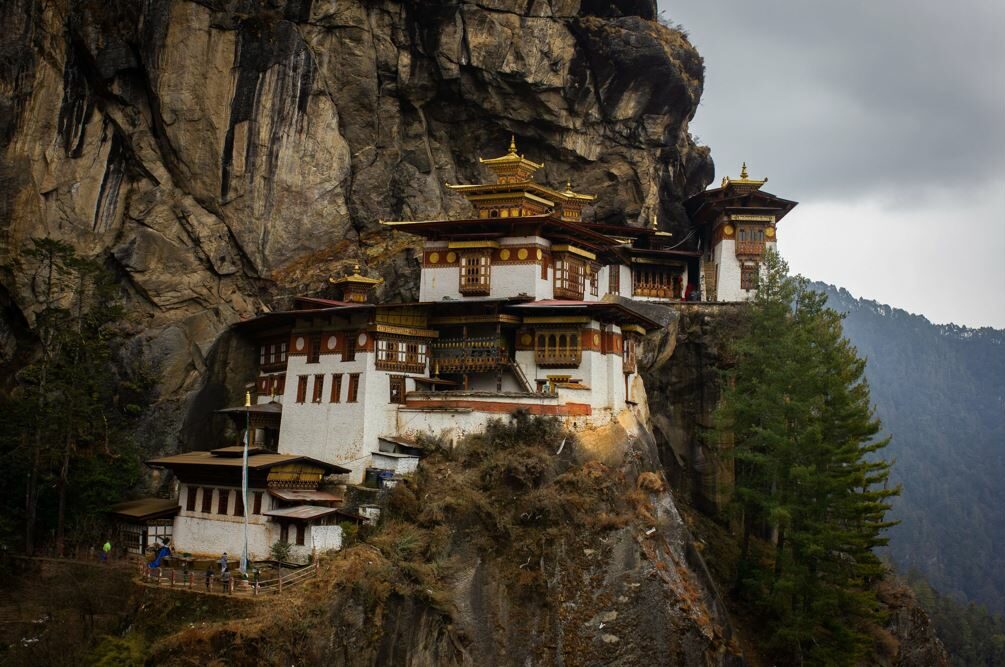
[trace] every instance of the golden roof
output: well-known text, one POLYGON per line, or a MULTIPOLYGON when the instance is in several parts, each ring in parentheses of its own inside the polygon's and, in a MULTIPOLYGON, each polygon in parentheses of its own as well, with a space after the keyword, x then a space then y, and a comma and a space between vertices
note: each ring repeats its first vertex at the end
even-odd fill
POLYGON ((521 154, 517 154, 517 147, 515 141, 515 135, 511 135, 511 142, 507 154, 499 157, 487 159, 479 157, 479 162, 491 168, 497 166, 501 166, 512 167, 518 165, 523 167, 528 171, 532 172, 543 167, 544 163, 536 163, 527 159, 521 154))
POLYGON ((749 178, 745 161, 742 164, 740 176, 736 179, 732 179, 728 176, 724 176, 720 186, 724 188, 730 185, 739 186, 745 186, 751 189, 758 189, 769 180, 766 176, 763 180, 751 179, 749 178))
POLYGON ((354 265, 354 271, 351 275, 336 279, 334 278, 329 278, 329 282, 336 285, 348 283, 368 285, 376 285, 382 283, 382 279, 369 278, 360 274, 360 267, 358 263, 354 265))

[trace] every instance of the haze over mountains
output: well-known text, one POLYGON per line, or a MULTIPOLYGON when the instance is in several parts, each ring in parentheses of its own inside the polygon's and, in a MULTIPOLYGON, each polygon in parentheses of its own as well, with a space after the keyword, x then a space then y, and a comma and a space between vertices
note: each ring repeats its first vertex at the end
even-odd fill
POLYGON ((1005 331, 989 328, 972 329, 955 325, 936 325, 921 316, 869 300, 857 299, 844 289, 816 282, 811 286, 827 295, 831 308, 846 314, 844 332, 868 362, 866 370, 878 416, 893 439, 884 456, 895 460, 891 480, 904 486, 891 514, 902 523, 890 530, 889 556, 901 572, 918 569, 938 591, 985 605, 994 613, 1005 612, 1005 379, 1005 331))

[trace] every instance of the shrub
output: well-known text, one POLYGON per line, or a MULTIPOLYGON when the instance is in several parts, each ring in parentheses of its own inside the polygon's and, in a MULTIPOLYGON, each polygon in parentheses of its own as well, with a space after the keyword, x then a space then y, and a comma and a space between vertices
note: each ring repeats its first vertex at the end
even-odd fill
POLYGON ((288 562, 290 557, 291 545, 286 541, 282 540, 278 540, 270 546, 270 553, 273 560, 280 562, 288 562))

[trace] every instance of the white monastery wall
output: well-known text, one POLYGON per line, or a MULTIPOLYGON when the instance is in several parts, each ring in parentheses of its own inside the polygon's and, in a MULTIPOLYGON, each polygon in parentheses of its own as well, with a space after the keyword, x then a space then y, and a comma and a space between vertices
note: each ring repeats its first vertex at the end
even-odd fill
POLYGON ((718 268, 717 301, 725 301, 730 302, 747 300, 749 296, 747 290, 740 290, 740 264, 735 255, 735 241, 731 239, 724 239, 715 247, 714 256, 718 268))
POLYGON ((336 524, 332 525, 314 525, 309 527, 307 536, 305 536, 305 542, 313 547, 318 553, 322 553, 333 550, 341 550, 343 543, 343 531, 341 526, 336 524))
MULTIPOLYGON (((239 561, 243 549, 244 531, 243 517, 232 517, 220 515, 205 515, 199 516, 178 514, 174 522, 174 533, 172 549, 177 553, 218 554, 226 552, 231 562, 239 561)), ((278 524, 264 521, 252 522, 256 517, 249 517, 248 536, 249 557, 256 560, 269 558, 271 544, 278 539, 279 531, 278 524)))

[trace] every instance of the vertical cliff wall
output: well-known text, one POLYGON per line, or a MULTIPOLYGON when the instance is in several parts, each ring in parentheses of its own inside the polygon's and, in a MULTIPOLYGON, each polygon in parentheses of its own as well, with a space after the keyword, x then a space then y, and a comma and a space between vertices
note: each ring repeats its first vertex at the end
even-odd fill
MULTIPOLYGON (((203 384, 218 335, 232 322, 255 312, 266 300, 298 290, 320 290, 329 274, 356 260, 385 276, 384 297, 411 299, 415 267, 406 239, 391 238, 379 228, 378 220, 459 215, 467 205, 442 184, 480 179, 477 156, 503 151, 512 133, 528 156, 547 163, 541 179, 601 196, 590 215, 599 220, 637 224, 656 214, 670 230, 684 222, 680 200, 703 189, 713 176, 708 149, 694 145, 687 130, 702 91, 703 61, 682 35, 656 22, 654 1, 544 0, 431 1, 403 0, 227 0, 135 2, 120 0, 11 0, 0 18, 0 265, 0 292, 5 304, 0 363, 16 357, 15 321, 33 322, 35 303, 29 265, 16 265, 31 237, 51 236, 69 242, 83 255, 100 258, 119 273, 128 304, 136 352, 161 364, 163 397, 182 402, 203 384)), ((183 408, 162 405, 164 424, 177 425, 183 408)))

